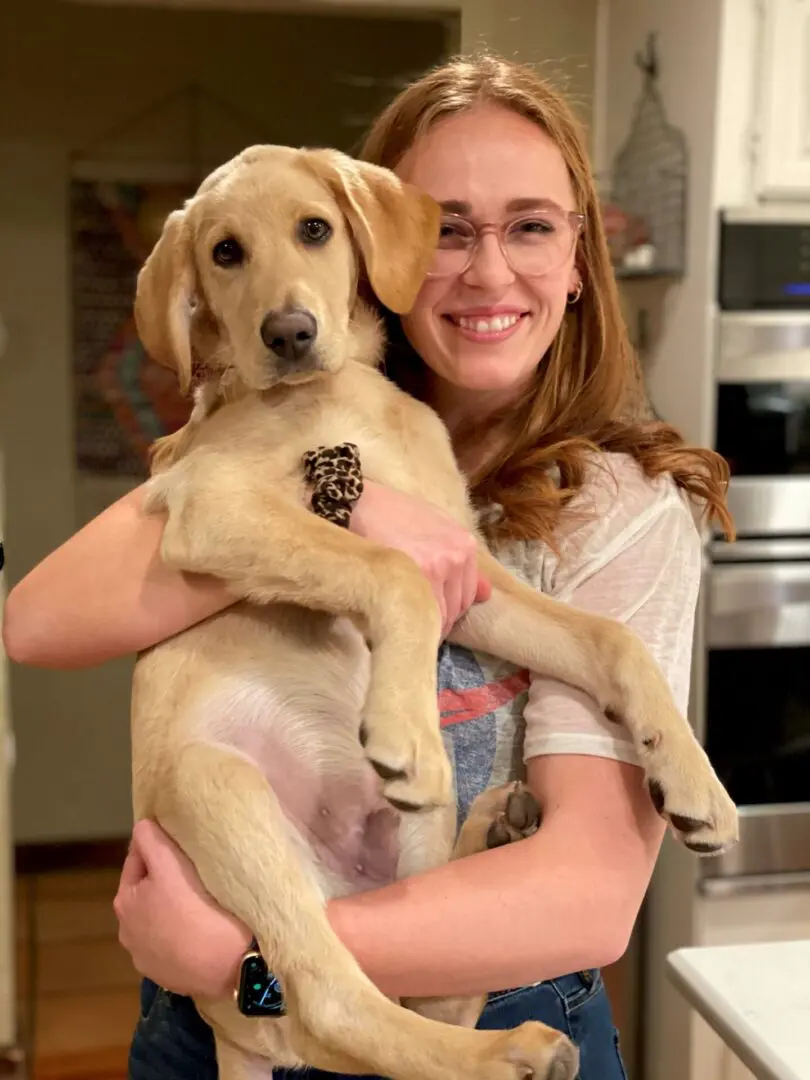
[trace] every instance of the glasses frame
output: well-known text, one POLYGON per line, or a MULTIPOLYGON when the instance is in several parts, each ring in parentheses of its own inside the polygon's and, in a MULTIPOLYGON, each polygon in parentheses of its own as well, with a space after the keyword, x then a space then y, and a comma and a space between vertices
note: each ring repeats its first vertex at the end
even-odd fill
POLYGON ((509 228, 522 221, 530 219, 543 211, 520 214, 503 223, 486 222, 477 225, 469 219, 460 214, 449 212, 442 214, 442 222, 448 220, 462 222, 474 230, 475 238, 469 249, 469 256, 465 266, 461 269, 445 273, 438 273, 431 270, 425 275, 429 278, 444 278, 461 276, 467 272, 476 258, 482 237, 488 233, 493 233, 497 236, 501 253, 512 271, 518 276, 526 278, 538 278, 543 277, 557 269, 565 260, 574 248, 580 235, 584 230, 586 214, 575 211, 568 211, 555 207, 554 212, 560 214, 570 224, 572 231, 572 240, 570 249, 560 262, 538 274, 528 274, 516 268, 509 255, 505 241, 505 235, 509 228))

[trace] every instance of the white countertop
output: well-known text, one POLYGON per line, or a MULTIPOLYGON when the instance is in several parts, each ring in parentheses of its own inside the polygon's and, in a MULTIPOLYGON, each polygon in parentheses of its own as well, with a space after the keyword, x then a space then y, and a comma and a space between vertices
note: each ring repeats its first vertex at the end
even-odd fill
POLYGON ((668 975, 684 996, 759 1080, 810 1080, 810 940, 798 941, 684 948, 675 951, 668 956, 668 975))

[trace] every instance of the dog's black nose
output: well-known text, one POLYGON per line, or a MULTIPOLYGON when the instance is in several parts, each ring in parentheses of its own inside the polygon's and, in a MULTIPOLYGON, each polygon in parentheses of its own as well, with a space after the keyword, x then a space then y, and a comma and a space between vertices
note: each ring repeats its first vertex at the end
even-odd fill
POLYGON ((304 309, 285 312, 270 312, 261 323, 260 333, 263 343, 279 357, 289 362, 297 362, 307 357, 317 337, 317 322, 312 314, 304 309))

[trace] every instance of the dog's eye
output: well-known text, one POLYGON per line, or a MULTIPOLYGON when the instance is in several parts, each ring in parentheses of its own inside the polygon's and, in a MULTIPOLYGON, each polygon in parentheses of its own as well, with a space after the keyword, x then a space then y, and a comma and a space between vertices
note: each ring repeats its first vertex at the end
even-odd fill
POLYGON ((320 244, 325 242, 332 233, 332 229, 328 222, 322 219, 316 218, 305 219, 299 223, 299 236, 302 241, 307 244, 320 244))
POLYGON ((240 265, 244 260, 244 250, 239 242, 234 237, 229 237, 215 244, 212 254, 214 262, 219 266, 227 268, 240 265))

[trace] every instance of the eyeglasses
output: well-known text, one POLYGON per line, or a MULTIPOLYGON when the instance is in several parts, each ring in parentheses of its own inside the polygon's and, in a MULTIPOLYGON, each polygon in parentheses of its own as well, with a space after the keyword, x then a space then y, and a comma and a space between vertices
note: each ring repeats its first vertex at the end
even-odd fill
POLYGON ((505 259, 515 274, 527 277, 539 277, 554 271, 562 265, 572 253, 578 235, 585 223, 585 214, 551 207, 501 224, 485 223, 477 226, 462 216, 450 213, 442 215, 439 242, 427 277, 457 276, 465 273, 473 262, 482 236, 490 231, 496 235, 505 259))

